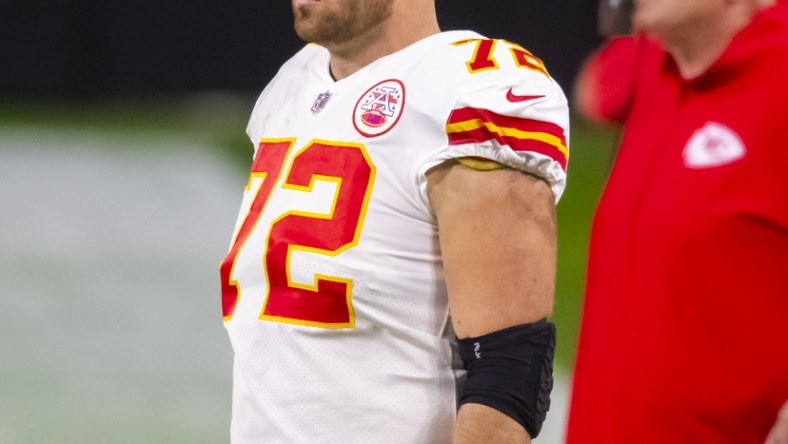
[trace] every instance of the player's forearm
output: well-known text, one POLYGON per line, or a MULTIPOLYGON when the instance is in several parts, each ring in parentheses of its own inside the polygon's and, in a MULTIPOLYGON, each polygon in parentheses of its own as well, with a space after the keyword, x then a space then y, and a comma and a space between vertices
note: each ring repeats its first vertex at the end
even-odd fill
POLYGON ((465 404, 460 408, 454 434, 453 444, 528 444, 532 442, 530 436, 520 424, 498 411, 482 404, 465 404))

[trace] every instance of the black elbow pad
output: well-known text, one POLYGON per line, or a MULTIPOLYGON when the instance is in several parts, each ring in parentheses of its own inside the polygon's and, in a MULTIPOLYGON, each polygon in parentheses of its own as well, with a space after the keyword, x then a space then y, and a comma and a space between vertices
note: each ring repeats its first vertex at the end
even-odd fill
POLYGON ((556 333, 554 324, 543 319, 534 323, 515 326, 478 337, 458 340, 460 358, 467 373, 466 383, 458 404, 473 403, 481 404, 495 409, 507 415, 523 426, 533 439, 538 436, 550 405, 550 395, 553 385, 553 364, 556 333))

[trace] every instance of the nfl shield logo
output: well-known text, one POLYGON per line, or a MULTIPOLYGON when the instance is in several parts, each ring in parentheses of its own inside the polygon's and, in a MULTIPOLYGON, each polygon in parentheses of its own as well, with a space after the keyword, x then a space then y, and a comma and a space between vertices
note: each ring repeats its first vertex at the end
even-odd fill
POLYGON ((315 115, 321 112, 325 107, 327 103, 331 97, 331 93, 327 90, 326 92, 320 93, 312 105, 311 110, 312 114, 315 115))

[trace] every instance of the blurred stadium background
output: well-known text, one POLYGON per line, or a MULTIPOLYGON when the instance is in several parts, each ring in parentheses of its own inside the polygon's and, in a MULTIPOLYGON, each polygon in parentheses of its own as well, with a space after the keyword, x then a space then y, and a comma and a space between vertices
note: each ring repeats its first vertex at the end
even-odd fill
MULTIPOLYGON (((0 4, 0 443, 228 443, 232 353, 221 323, 217 266, 229 240, 249 166, 251 146, 243 131, 256 96, 280 64, 301 45, 291 28, 289 1, 186 1, 9 0, 0 4)), ((567 390, 565 378, 571 372, 581 305, 589 221, 612 159, 613 130, 573 120, 569 185, 559 207, 559 267, 555 319, 559 329, 557 368, 562 376, 545 432, 536 443, 560 443, 567 390)), ((488 35, 519 42, 541 57, 568 93, 583 56, 599 43, 594 24, 595 2, 586 0, 549 0, 522 2, 507 0, 437 0, 443 29, 471 28, 488 35)))

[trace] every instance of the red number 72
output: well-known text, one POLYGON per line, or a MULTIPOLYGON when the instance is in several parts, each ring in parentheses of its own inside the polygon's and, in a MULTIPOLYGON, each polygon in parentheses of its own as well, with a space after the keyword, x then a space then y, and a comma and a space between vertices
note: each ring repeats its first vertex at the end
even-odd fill
POLYGON ((471 59, 466 62, 466 66, 470 73, 475 73, 483 71, 499 69, 499 63, 493 55, 496 46, 499 42, 503 42, 508 48, 511 54, 515 66, 532 70, 550 77, 543 62, 526 49, 515 43, 503 40, 485 39, 468 39, 452 43, 453 46, 459 46, 474 43, 474 50, 471 59))
POLYGON ((351 295, 352 279, 315 274, 313 285, 292 282, 290 272, 290 255, 294 250, 333 256, 357 245, 376 171, 363 145, 322 141, 313 141, 293 157, 280 188, 310 192, 316 181, 331 181, 337 184, 331 211, 326 215, 293 210, 283 214, 266 227, 258 226, 258 222, 283 172, 288 153, 295 143, 294 139, 262 140, 251 169, 249 185, 255 177, 261 178, 262 182, 240 227, 228 254, 220 265, 223 315, 225 320, 231 319, 243 290, 233 276, 235 262, 251 233, 256 230, 267 230, 265 251, 261 251, 268 288, 259 318, 265 320, 329 328, 354 328, 355 322, 351 295))

